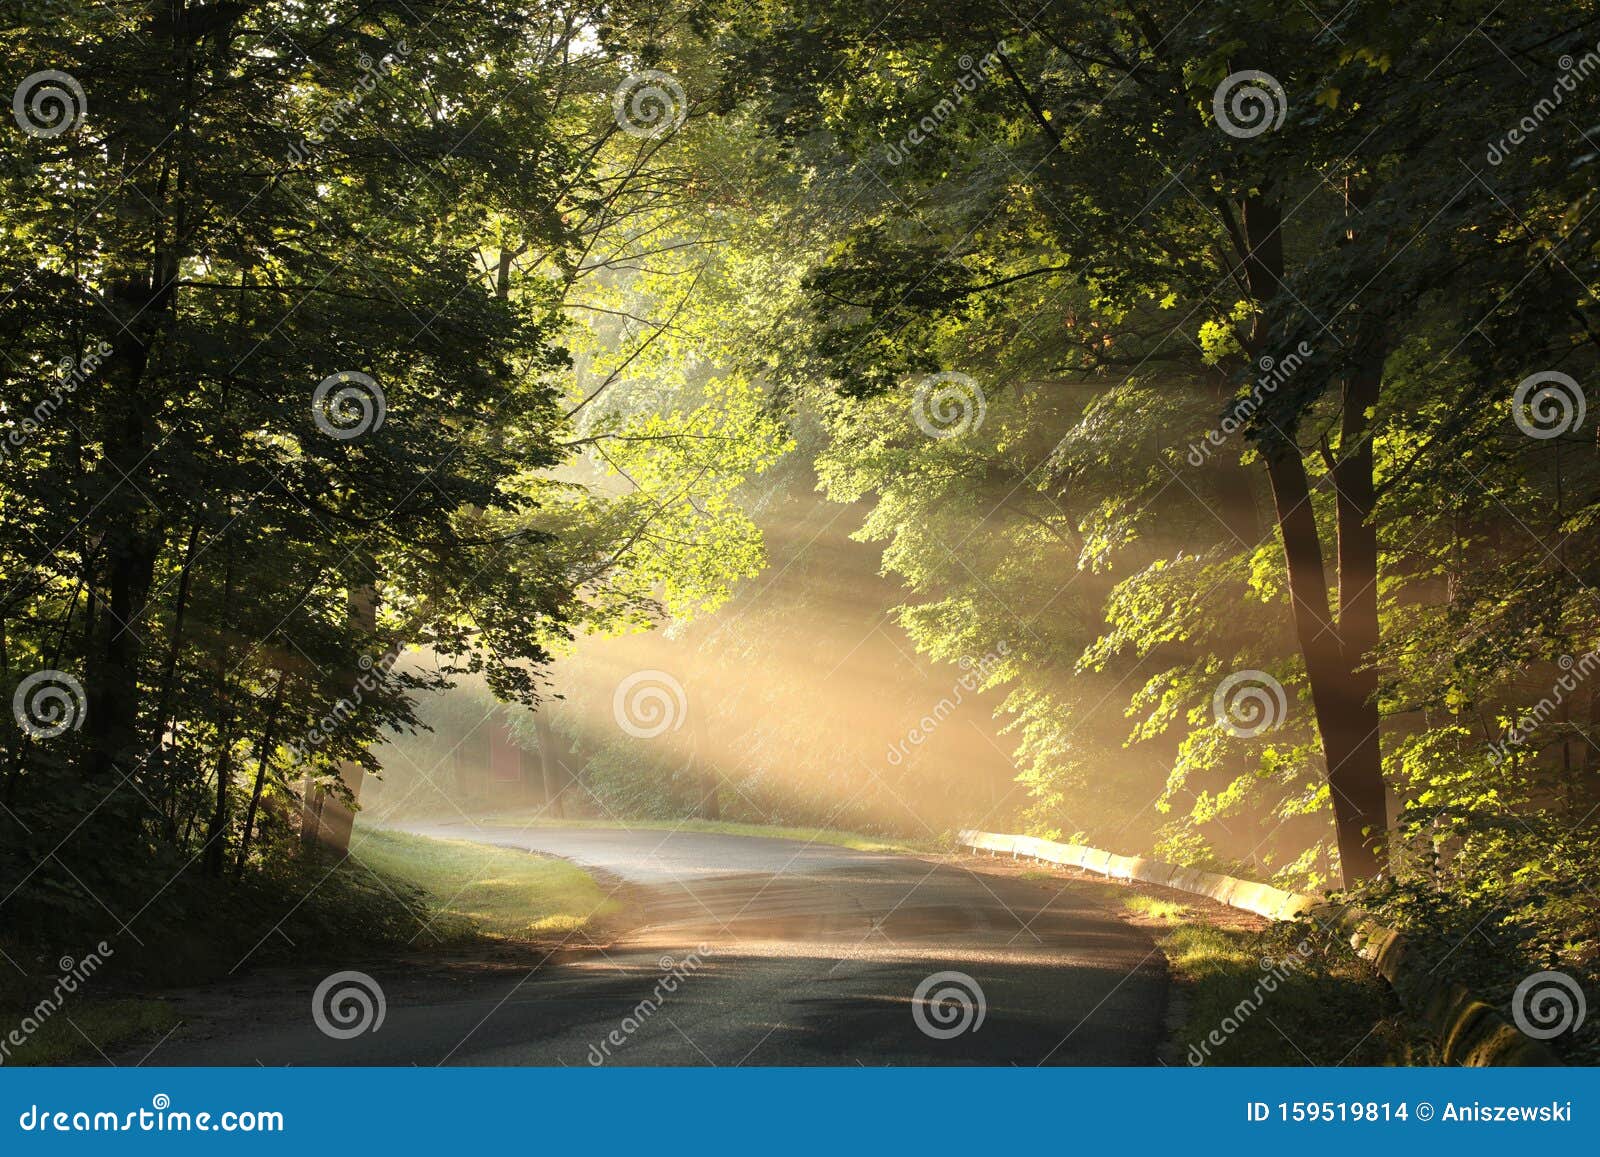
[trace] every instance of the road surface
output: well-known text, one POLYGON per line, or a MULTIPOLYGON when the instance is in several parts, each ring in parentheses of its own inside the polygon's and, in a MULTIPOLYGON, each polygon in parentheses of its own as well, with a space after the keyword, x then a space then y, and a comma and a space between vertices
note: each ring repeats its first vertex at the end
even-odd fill
POLYGON ((957 864, 784 840, 679 832, 602 829, 492 829, 452 823, 410 830, 563 856, 589 867, 636 906, 641 926, 603 949, 560 953, 534 966, 528 961, 448 972, 375 961, 350 961, 345 967, 369 973, 383 989, 386 1010, 380 1027, 343 1039, 327 1035, 312 1021, 312 992, 327 970, 262 973, 179 1007, 187 1023, 153 1051, 124 1058, 150 1065, 210 1064, 707 1065, 1154 1064, 1162 1041, 1168 987, 1165 961, 1146 934, 1064 888, 973 872, 957 864))

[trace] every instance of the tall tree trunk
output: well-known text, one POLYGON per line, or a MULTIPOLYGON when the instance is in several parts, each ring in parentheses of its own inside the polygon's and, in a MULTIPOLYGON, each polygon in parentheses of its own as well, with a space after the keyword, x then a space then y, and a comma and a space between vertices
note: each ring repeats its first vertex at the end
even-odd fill
MULTIPOLYGON (((1207 464, 1215 483, 1221 521, 1242 547, 1251 548, 1261 539, 1262 531, 1257 504, 1250 473, 1240 461, 1237 454, 1217 453, 1207 464)), ((1211 375, 1211 388, 1218 412, 1222 412, 1231 403, 1235 393, 1231 374, 1223 368, 1211 375)))
MULTIPOLYGON (((348 853, 355 817, 355 809, 366 773, 362 764, 352 760, 340 762, 338 775, 349 796, 325 791, 318 810, 318 840, 323 850, 342 857, 348 853)), ((348 599, 350 623, 360 637, 371 642, 376 638, 377 591, 373 585, 367 584, 351 590, 348 599)), ((353 673, 349 684, 353 691, 362 674, 353 673)))
POLYGON ((1378 537, 1373 515, 1376 502, 1373 447, 1368 412, 1378 401, 1384 358, 1381 346, 1364 351, 1346 378, 1339 455, 1333 474, 1336 495, 1338 594, 1338 633, 1348 674, 1351 752, 1342 766, 1329 765, 1329 785, 1335 796, 1342 796, 1376 862, 1356 861, 1363 877, 1382 869, 1385 859, 1387 808, 1381 760, 1378 678, 1373 659, 1380 640, 1378 576, 1378 537))
MULTIPOLYGON (((339 764, 338 776, 348 795, 348 800, 340 794, 317 785, 309 773, 302 778, 301 828, 300 838, 303 852, 326 852, 342 857, 347 855, 355 817, 354 807, 358 801, 366 770, 359 762, 347 760, 339 764)), ((359 636, 369 643, 375 642, 377 599, 376 587, 369 583, 350 588, 347 599, 349 622, 359 636)), ((359 670, 351 670, 348 686, 353 694, 364 672, 359 670)))
POLYGON ((184 553, 173 613, 173 623, 161 679, 154 735, 157 746, 157 764, 153 776, 160 790, 166 793, 160 804, 166 811, 166 826, 168 839, 176 837, 178 807, 177 794, 166 781, 168 762, 167 732, 171 729, 173 703, 177 680, 177 670, 182 649, 185 622, 201 523, 197 515, 191 526, 184 553))
POLYGON ((107 602, 103 644, 92 651, 85 725, 90 744, 85 766, 90 778, 103 779, 118 770, 130 777, 138 766, 139 676, 142 643, 132 621, 145 611, 163 535, 159 515, 144 516, 137 488, 149 447, 159 439, 157 420, 162 400, 147 376, 150 353, 173 321, 186 225, 184 154, 188 144, 194 84, 192 45, 170 35, 166 46, 173 71, 182 81, 159 89, 161 120, 180 136, 171 160, 147 195, 130 179, 128 196, 155 206, 156 222, 147 266, 119 270, 107 289, 108 305, 121 327, 108 362, 107 382, 114 399, 104 437, 103 459, 114 469, 100 471, 114 489, 98 507, 98 520, 104 527, 107 602), (132 484, 134 496, 119 493, 125 484, 132 484))
MULTIPOLYGON (((217 736, 220 749, 217 760, 214 806, 208 827, 203 859, 203 874, 215 878, 222 877, 225 864, 236 718, 226 669, 219 667, 217 736)), ((232 606, 235 569, 235 551, 232 534, 225 532, 225 563, 221 606, 232 606)), ((225 508, 224 513, 231 517, 232 510, 225 508)))
MULTIPOLYGON (((101 513, 107 521, 104 541, 106 606, 97 624, 100 633, 89 674, 85 730, 90 742, 87 769, 91 778, 104 780, 118 770, 132 774, 137 736, 141 639, 131 620, 144 609, 153 578, 155 554, 151 533, 131 496, 114 492, 101 513)), ((136 337, 126 336, 114 342, 120 370, 115 376, 121 412, 108 430, 104 455, 111 468, 101 472, 111 480, 138 476, 150 442, 150 425, 142 392, 146 348, 136 337)), ((127 292, 113 298, 131 314, 134 307, 127 292)), ((140 304, 149 302, 149 293, 131 295, 140 304)))
MULTIPOLYGON (((1371 515, 1375 499, 1372 450, 1366 410, 1377 401, 1383 363, 1383 349, 1368 332, 1362 357, 1346 379, 1341 450, 1344 456, 1335 469, 1339 603, 1337 621, 1329 594, 1323 545, 1313 509, 1308 476, 1292 423, 1263 446, 1288 575, 1293 621, 1306 668, 1324 754, 1344 883, 1348 886, 1382 872, 1387 825, 1375 675, 1366 665, 1378 641, 1377 538, 1371 515)), ((1244 250, 1240 261, 1253 297, 1262 306, 1280 294, 1284 275, 1281 210, 1272 198, 1255 194, 1244 201, 1240 221, 1244 250)), ((1268 352, 1270 326, 1263 308, 1250 339, 1252 360, 1268 352)))
POLYGON ((1298 446, 1285 441, 1270 448, 1266 458, 1285 555, 1296 633, 1305 662, 1326 763, 1335 819, 1335 830, 1346 887, 1380 872, 1383 866, 1380 850, 1386 826, 1381 762, 1378 757, 1376 703, 1362 694, 1361 684, 1352 670, 1331 615, 1322 548, 1311 504, 1308 480, 1298 446))
POLYGON ((215 791, 212 813, 206 829, 206 839, 202 861, 203 875, 215 878, 222 877, 226 857, 227 837, 229 818, 229 797, 232 783, 233 739, 230 733, 222 738, 223 746, 217 760, 215 791))
POLYGON ((277 739, 276 729, 288 675, 280 673, 275 685, 272 700, 268 708, 261 734, 256 745, 257 771, 242 829, 234 866, 234 875, 236 879, 242 875, 253 836, 255 822, 277 739))
POLYGON ((302 776, 301 785, 300 843, 303 854, 314 854, 322 843, 322 830, 321 815, 324 792, 309 772, 302 776))

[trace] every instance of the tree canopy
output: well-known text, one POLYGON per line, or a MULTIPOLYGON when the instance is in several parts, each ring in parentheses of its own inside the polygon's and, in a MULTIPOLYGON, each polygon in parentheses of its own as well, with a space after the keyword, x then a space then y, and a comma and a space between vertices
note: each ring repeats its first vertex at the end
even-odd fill
MULTIPOLYGON (((548 751, 551 721, 582 751, 572 774, 605 807, 676 815, 705 805, 795 822, 835 822, 842 800, 898 801, 916 835, 918 791, 940 795, 939 817, 985 810, 1030 831, 1336 889, 1420 922, 1486 925, 1527 959, 1593 970, 1600 933, 1590 884, 1600 811, 1600 459, 1585 396, 1598 368, 1600 17, 1588 3, 1305 3, 1058 0, 1030 14, 987 2, 702 0, 669 11, 624 3, 179 2, 31 7, 9 1, 0 41, 15 99, 0 149, 0 680, 16 707, 4 736, 0 876, 17 910, 99 913, 103 894, 145 897, 182 873, 246 877, 296 853, 308 802, 353 798, 390 743, 451 720, 434 695, 458 683, 509 709, 522 742, 548 751), (841 575, 807 522, 816 495, 854 510, 853 536, 900 593, 897 638, 930 662, 980 666, 968 691, 998 696, 997 766, 1018 797, 924 754, 888 768, 848 721, 829 731, 827 678, 795 660, 826 621, 878 628, 825 585, 841 575), (585 734, 562 689, 607 693, 578 639, 666 627, 708 686, 736 659, 771 680, 758 690, 718 683, 705 717, 740 759, 709 775, 689 736, 647 749, 627 731, 585 734)), ((883 675, 883 701, 915 703, 920 685, 883 675)))

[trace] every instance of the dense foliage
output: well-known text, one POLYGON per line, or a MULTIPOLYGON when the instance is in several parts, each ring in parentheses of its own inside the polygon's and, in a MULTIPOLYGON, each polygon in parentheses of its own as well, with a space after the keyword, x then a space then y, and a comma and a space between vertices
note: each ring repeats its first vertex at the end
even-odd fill
POLYGON ((536 701, 543 662, 576 631, 647 622, 659 607, 715 605, 729 580, 760 568, 760 542, 727 495, 782 448, 782 434, 738 381, 704 384, 699 402, 648 407, 612 399, 660 324, 611 335, 609 373, 577 317, 602 308, 618 273, 671 245, 671 172, 652 138, 625 132, 610 101, 630 62, 593 39, 598 10, 353 0, 335 5, 171 3, 61 8, 8 4, 0 45, 18 96, 0 156, 4 470, 0 502, 0 679, 13 712, 4 735, 0 883, 22 928, 54 916, 141 918, 181 877, 239 875, 295 843, 300 801, 352 795, 382 735, 415 727, 414 696, 470 672, 505 700, 536 701), (404 649, 424 650, 428 663, 395 662, 404 649))
POLYGON ((901 623, 928 654, 952 656, 992 638, 1020 640, 1004 674, 1034 830, 1129 847, 1128 818, 1152 798, 1169 818, 1154 850, 1188 862, 1248 863, 1299 886, 1390 878, 1366 898, 1436 938, 1441 959, 1470 934, 1487 941, 1497 977, 1558 965, 1595 980, 1600 933, 1591 881, 1600 797, 1600 693, 1592 540, 1600 471, 1583 391, 1596 371, 1594 194, 1597 16, 1583 3, 1508 12, 1489 2, 1460 5, 1056 4, 1024 19, 996 6, 730 1, 707 18, 728 58, 724 100, 755 107, 788 161, 776 198, 803 186, 819 240, 802 263, 793 329, 767 347, 768 371, 825 413, 834 437, 818 463, 831 496, 877 503, 861 531, 910 591, 901 623))
MULTIPOLYGON (((673 14, 630 4, 162 3, 30 9, 9 0, 0 42, 18 98, 0 155, 4 461, 0 466, 0 685, 28 708, 5 734, 0 876, 12 912, 140 913, 187 864, 212 877, 277 871, 298 836, 300 794, 342 796, 383 761, 381 740, 429 721, 463 734, 495 708, 529 751, 579 750, 570 774, 600 811, 876 824, 921 792, 938 827, 989 800, 987 821, 1324 888, 1350 887, 1491 988, 1539 966, 1600 980, 1600 908, 1590 880, 1600 846, 1600 457, 1584 395, 1600 364, 1594 284, 1600 276, 1600 14, 1576 0, 1539 5, 1058 0, 1024 19, 1002 4, 914 0, 702 0, 673 14), (862 511, 856 532, 904 591, 897 624, 926 660, 986 662, 971 690, 998 691, 1024 804, 1014 817, 982 776, 925 757, 887 766, 855 716, 835 717, 804 662, 832 564, 805 536, 810 489, 862 511), (653 746, 542 702, 549 663, 583 633, 645 629, 667 622, 700 706, 684 734, 653 746), (762 536, 787 532, 776 570, 798 586, 736 588, 768 562, 762 536), (416 701, 465 674, 473 696, 421 718, 416 701), (642 75, 657 106, 642 126, 627 94, 642 75), (761 681, 718 674, 738 660, 761 681)), ((385 798, 433 790, 452 743, 415 739, 385 798)), ((918 684, 884 682, 883 702, 915 706, 918 684)), ((613 682, 574 666, 568 691, 613 682)))

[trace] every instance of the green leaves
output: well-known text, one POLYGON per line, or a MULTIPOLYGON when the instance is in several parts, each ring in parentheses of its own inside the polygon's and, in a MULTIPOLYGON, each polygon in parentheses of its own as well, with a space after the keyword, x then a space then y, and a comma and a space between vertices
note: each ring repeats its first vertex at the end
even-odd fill
POLYGON ((93 855, 111 868, 153 848, 169 876, 204 845, 206 870, 291 848, 299 777, 335 788, 355 765, 377 770, 383 736, 420 726, 413 700, 467 673, 503 699, 537 702, 543 664, 578 630, 635 626, 716 606, 764 557, 736 491, 783 453, 787 438, 748 379, 670 373, 691 360, 677 336, 639 360, 611 333, 589 344, 566 307, 607 302, 587 287, 668 252, 667 166, 617 130, 608 103, 620 64, 575 46, 590 20, 493 2, 449 14, 347 0, 331 5, 223 5, 184 13, 73 8, 44 29, 0 32, 7 59, 49 61, 82 74, 90 112, 79 132, 54 139, 8 135, 0 175, 0 269, 17 289, 0 315, 6 461, 0 509, 0 687, 47 663, 78 672, 89 690, 85 729, 53 752, 4 736, 8 818, 37 837, 0 855, 4 890, 27 878, 36 843, 58 843, 76 871, 93 855), (129 807, 57 811, 51 803, 75 784, 128 785, 129 807), (46 369, 105 342, 90 372, 58 378, 46 369), (585 409, 595 365, 620 388, 585 409), (595 491, 583 490, 570 468, 593 453, 595 491), (413 648, 430 661, 398 663, 413 648))

